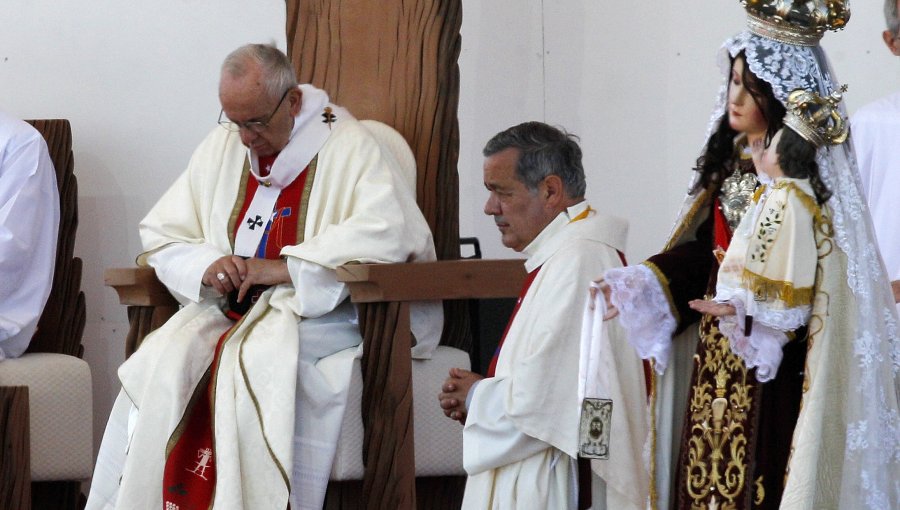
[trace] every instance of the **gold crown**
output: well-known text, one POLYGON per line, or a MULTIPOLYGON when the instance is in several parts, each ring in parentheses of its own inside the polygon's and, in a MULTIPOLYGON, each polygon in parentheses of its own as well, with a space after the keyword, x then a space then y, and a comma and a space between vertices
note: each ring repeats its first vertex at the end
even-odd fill
POLYGON ((826 30, 839 30, 845 27, 850 17, 849 0, 741 0, 748 14, 748 27, 751 32, 783 43, 806 46, 816 46, 826 30))
POLYGON ((796 132, 805 139, 817 147, 827 144, 835 145, 843 143, 848 138, 848 125, 845 118, 841 116, 838 105, 842 98, 842 93, 847 91, 847 86, 843 85, 840 89, 823 98, 814 92, 803 89, 797 89, 788 94, 784 124, 796 132))

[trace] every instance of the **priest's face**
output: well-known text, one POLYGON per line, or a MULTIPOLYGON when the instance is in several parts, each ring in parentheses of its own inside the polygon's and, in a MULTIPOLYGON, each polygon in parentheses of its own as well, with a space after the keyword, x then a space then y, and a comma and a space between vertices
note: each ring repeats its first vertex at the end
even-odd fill
POLYGON ((264 74, 257 65, 250 65, 244 76, 236 77, 223 73, 220 81, 219 94, 224 114, 231 121, 241 126, 239 133, 243 144, 261 156, 269 156, 280 152, 288 143, 293 126, 294 116, 299 113, 302 95, 298 88, 287 91, 282 95, 273 97, 266 91, 264 74), (266 124, 264 128, 249 129, 244 124, 253 122, 266 124))
POLYGON ((516 168, 519 157, 519 150, 515 148, 508 148, 484 159, 484 183, 489 193, 489 197, 484 207, 485 214, 493 216, 496 224, 501 233, 503 245, 517 251, 522 251, 546 226, 555 216, 555 211, 549 211, 544 191, 544 182, 540 183, 535 191, 529 190, 516 174, 516 168))

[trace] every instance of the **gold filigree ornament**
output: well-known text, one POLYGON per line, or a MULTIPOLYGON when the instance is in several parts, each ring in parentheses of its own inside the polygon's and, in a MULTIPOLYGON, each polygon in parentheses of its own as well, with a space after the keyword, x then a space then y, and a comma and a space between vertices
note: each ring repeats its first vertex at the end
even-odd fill
POLYGON ((847 85, 843 85, 824 98, 811 91, 797 88, 788 95, 786 107, 787 111, 784 121, 785 125, 792 129, 805 139, 817 147, 827 144, 836 145, 843 143, 847 139, 849 131, 849 125, 838 109, 838 104, 842 99, 842 95, 847 89, 847 85))
POLYGON ((850 17, 849 0, 740 0, 748 14, 748 28, 752 33, 784 43, 805 46, 817 46, 825 31, 844 29, 850 17))
POLYGON ((761 475, 755 480, 754 485, 755 489, 754 504, 758 506, 762 504, 765 499, 765 490, 763 482, 763 476, 761 475))
POLYGON ((737 502, 747 483, 747 441, 744 424, 748 418, 747 413, 753 404, 748 383, 748 372, 745 366, 731 350, 727 338, 719 332, 713 318, 705 315, 701 320, 702 342, 706 345, 704 358, 695 355, 695 362, 698 366, 698 383, 694 387, 690 409, 690 434, 688 445, 686 490, 691 500, 691 510, 706 510, 714 508, 721 510, 734 510, 739 507, 737 502))

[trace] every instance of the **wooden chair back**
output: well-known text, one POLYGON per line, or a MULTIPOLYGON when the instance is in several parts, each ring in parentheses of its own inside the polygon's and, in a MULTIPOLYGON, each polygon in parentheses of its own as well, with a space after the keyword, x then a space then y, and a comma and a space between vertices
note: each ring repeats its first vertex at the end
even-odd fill
POLYGON ((38 328, 26 352, 50 352, 82 357, 83 353, 82 337, 85 323, 85 299, 80 287, 82 271, 82 259, 73 256, 75 239, 78 222, 77 180, 73 172, 72 136, 70 122, 64 119, 28 120, 45 138, 55 170, 60 200, 60 220, 54 276, 50 295, 38 324, 38 328))
MULTIPOLYGON (((438 260, 459 259, 458 192, 457 166, 459 147, 458 109, 461 0, 389 0, 378 2, 363 0, 287 0, 287 49, 301 83, 310 83, 328 92, 333 102, 349 109, 358 119, 372 119, 387 123, 403 135, 415 155, 417 167, 416 192, 418 203, 433 233, 438 260)), ((364 352, 362 360, 364 445, 362 458, 366 469, 361 496, 343 494, 325 502, 329 509, 334 500, 357 500, 360 508, 416 508, 417 498, 413 459, 409 321, 408 302, 365 302, 350 294, 358 305, 364 352)), ((468 350, 471 342, 466 302, 444 301, 445 325, 441 343, 468 350)), ((448 490, 457 495, 459 483, 448 490)), ((429 493, 445 489, 428 489, 429 493)))

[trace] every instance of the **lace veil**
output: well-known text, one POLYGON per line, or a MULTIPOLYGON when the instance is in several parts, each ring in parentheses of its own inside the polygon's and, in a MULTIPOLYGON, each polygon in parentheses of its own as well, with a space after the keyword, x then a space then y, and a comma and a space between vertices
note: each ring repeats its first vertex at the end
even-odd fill
MULTIPOLYGON (((827 416, 827 420, 840 420, 846 428, 844 444, 826 444, 824 448, 843 448, 843 466, 831 466, 840 472, 840 486, 831 489, 840 492, 840 508, 900 508, 900 413, 898 409, 898 373, 900 369, 900 342, 897 335, 897 316, 885 269, 877 248, 873 227, 863 194, 850 139, 841 145, 819 148, 816 158, 822 180, 833 194, 826 204, 831 208, 835 243, 847 258, 846 284, 853 293, 853 309, 844 311, 856 326, 851 338, 832 338, 828 340, 842 344, 829 346, 832 355, 845 354, 844 382, 831 380, 831 384, 846 384, 843 402, 837 405, 842 416, 827 416)), ((725 116, 727 105, 727 86, 730 73, 730 58, 744 50, 747 64, 755 76, 771 84, 776 98, 785 103, 789 93, 798 88, 813 90, 825 97, 840 86, 822 48, 787 44, 746 31, 724 42, 718 58, 723 74, 723 80, 707 130, 707 139, 725 116)), ((688 210, 695 196, 688 196, 681 217, 688 210)), ((791 487, 789 475, 786 496, 791 487)), ((841 103, 841 113, 847 115, 841 103)))

